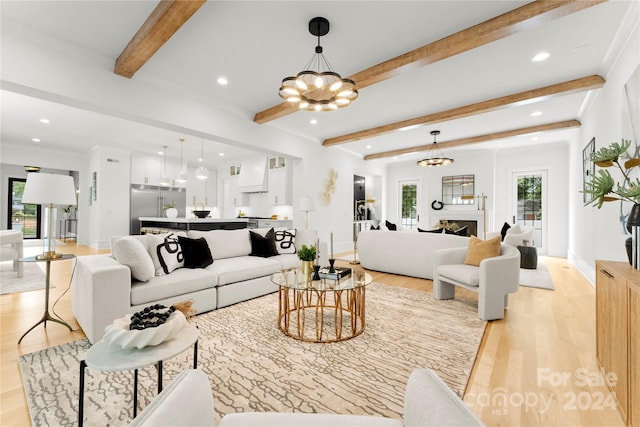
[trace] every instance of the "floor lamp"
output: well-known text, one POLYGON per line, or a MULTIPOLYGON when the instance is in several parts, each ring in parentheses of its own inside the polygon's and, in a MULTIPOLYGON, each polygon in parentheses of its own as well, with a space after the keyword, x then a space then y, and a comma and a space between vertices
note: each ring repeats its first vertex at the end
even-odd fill
POLYGON ((47 221, 45 225, 46 229, 46 234, 44 240, 43 254, 36 257, 38 259, 54 259, 62 256, 55 253, 56 238, 55 229, 56 210, 55 205, 76 205, 77 203, 73 177, 67 175, 63 175, 42 173, 29 173, 26 182, 22 198, 22 203, 44 205, 46 214, 47 221))
POLYGON ((315 207, 313 198, 308 196, 307 196, 300 198, 300 204, 299 202, 300 210, 301 211, 305 212, 305 229, 308 229, 309 225, 309 212, 315 211, 315 207))
POLYGON ((482 203, 481 208, 483 212, 483 240, 486 240, 486 203, 487 197, 488 196, 483 193, 480 195, 465 195, 461 196, 461 199, 464 200, 474 199, 478 199, 479 203, 482 199, 482 203))

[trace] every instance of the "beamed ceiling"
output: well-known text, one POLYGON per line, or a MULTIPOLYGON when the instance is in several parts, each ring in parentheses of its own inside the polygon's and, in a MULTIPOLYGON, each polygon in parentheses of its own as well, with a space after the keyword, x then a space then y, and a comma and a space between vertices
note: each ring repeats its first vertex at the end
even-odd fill
MULTIPOLYGON (((372 161, 416 161, 432 147, 431 130, 441 130, 437 146, 454 151, 501 147, 562 142, 579 125, 590 95, 606 84, 606 74, 615 59, 616 43, 620 43, 618 32, 632 7, 631 1, 371 1, 207 1, 151 1, 1 2, 2 29, 20 37, 44 37, 112 61, 114 73, 135 82, 148 79, 189 96, 193 94, 213 105, 247 117, 247 125, 271 126, 294 134, 332 150, 346 150, 372 161), (299 72, 313 52, 317 40, 307 32, 307 22, 315 16, 325 16, 331 23, 330 33, 320 39, 334 70, 355 81, 361 96, 352 105, 339 111, 320 113, 301 111, 281 101, 277 93, 282 78, 299 72), (531 58, 542 50, 551 54, 545 62, 531 62, 531 58), (224 88, 215 82, 222 75, 230 81, 224 88)), ((35 132, 32 114, 50 114, 61 119, 42 142, 57 148, 90 149, 81 142, 99 128, 110 142, 123 140, 123 147, 132 148, 130 135, 135 135, 135 152, 156 154, 158 147, 186 136, 188 156, 198 157, 200 139, 171 131, 29 97, 16 90, 3 90, 2 141, 30 141, 35 132)), ((208 149, 226 152, 225 161, 249 154, 229 141, 207 141, 208 149)))

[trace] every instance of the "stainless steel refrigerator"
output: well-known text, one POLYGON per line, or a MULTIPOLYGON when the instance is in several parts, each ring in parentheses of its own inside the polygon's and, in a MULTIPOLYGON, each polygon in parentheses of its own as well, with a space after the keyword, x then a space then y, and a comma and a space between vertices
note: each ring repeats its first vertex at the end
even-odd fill
POLYGON ((140 228, 139 217, 164 217, 163 206, 168 203, 175 202, 178 213, 178 217, 185 218, 186 214, 186 189, 179 187, 163 187, 151 185, 146 185, 132 184, 130 196, 130 234, 135 235, 140 234, 140 228))

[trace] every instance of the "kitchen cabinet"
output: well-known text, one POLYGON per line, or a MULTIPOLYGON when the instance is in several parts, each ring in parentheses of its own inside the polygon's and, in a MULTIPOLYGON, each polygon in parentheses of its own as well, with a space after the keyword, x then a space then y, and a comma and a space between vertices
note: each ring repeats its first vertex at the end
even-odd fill
MULTIPOLYGON (((139 184, 158 185, 160 180, 164 172, 164 163, 162 159, 132 156, 131 161, 131 184, 139 184)), ((177 177, 180 171, 177 163, 166 161, 166 173, 172 181, 171 185, 177 187, 184 185, 176 183, 173 180, 177 177)))
POLYGON ((280 228, 293 229, 293 220, 280 220, 262 219, 258 219, 257 226, 259 228, 272 228, 276 229, 280 228))
POLYGON ((640 312, 640 272, 627 263, 608 261, 596 261, 596 353, 598 361, 606 373, 615 373, 615 382, 607 384, 615 395, 619 412, 627 425, 639 427, 640 409, 639 371, 640 367, 640 335, 638 331, 640 312))
POLYGON ((270 157, 268 163, 269 167, 268 174, 268 203, 272 205, 292 205, 292 169, 287 166, 286 158, 282 157, 270 157))
POLYGON ((249 198, 248 193, 241 192, 238 185, 240 175, 229 176, 229 190, 231 198, 231 203, 233 207, 241 207, 248 206, 249 202, 249 198))
POLYGON ((207 207, 213 207, 217 206, 217 176, 216 171, 210 170, 208 179, 202 180, 197 179, 195 175, 197 168, 192 168, 187 168, 188 180, 186 184, 187 192, 187 203, 192 209, 196 203, 203 203, 207 207))

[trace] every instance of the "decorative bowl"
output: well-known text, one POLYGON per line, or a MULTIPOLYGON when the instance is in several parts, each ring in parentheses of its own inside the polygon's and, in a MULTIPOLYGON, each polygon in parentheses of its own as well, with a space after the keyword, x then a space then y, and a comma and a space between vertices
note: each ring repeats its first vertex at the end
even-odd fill
POLYGON ((193 213, 199 218, 205 218, 209 215, 211 211, 209 210, 193 210, 193 213))
POLYGON ((105 334, 103 338, 109 345, 119 346, 123 349, 137 348, 140 349, 149 346, 154 346, 171 339, 184 327, 187 322, 183 313, 179 311, 174 311, 169 317, 165 323, 156 327, 152 327, 140 330, 129 330, 129 326, 131 321, 131 314, 128 314, 121 318, 117 319, 110 325, 105 328, 105 334))

